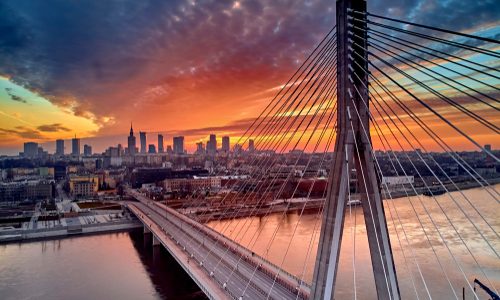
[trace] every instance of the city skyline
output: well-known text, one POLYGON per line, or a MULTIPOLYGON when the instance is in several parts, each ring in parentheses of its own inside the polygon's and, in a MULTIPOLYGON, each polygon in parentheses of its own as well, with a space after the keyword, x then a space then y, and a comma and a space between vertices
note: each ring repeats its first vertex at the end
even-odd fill
MULTIPOLYGON (((292 2, 285 6, 259 1, 214 2, 185 4, 177 1, 169 1, 152 11, 147 4, 137 8, 132 2, 124 2, 121 9, 131 13, 136 11, 137 19, 129 25, 121 15, 113 13, 117 8, 109 2, 99 9, 95 9, 96 2, 89 2, 67 7, 63 2, 55 1, 50 5, 13 1, 3 1, 0 8, 0 27, 13 28, 1 53, 6 59, 0 66, 0 154, 14 155, 20 151, 24 142, 35 141, 43 145, 59 139, 70 140, 75 134, 99 152, 111 145, 125 144, 130 120, 142 125, 137 129, 150 133, 161 133, 168 137, 186 135, 185 147, 194 151, 196 142, 212 133, 238 138, 333 24, 335 12, 333 1, 292 2), (94 26, 85 26, 83 15, 90 11, 98 11, 94 26), (133 27, 143 34, 117 41, 118 30, 129 33, 133 27), (99 51, 90 51, 85 47, 76 47, 62 39, 90 45, 100 45, 99 51), (109 17, 118 27, 100 23, 109 17), (267 51, 268 44, 287 53, 267 51), (215 20, 204 27, 195 25, 209 19, 215 20), (35 59, 32 50, 49 59, 35 59), (157 32, 164 32, 164 38, 156 38, 157 32), (188 37, 181 33, 187 30, 193 33, 188 37), (75 57, 81 58, 83 64, 77 65, 75 57), (66 18, 60 11, 67 11, 71 17, 66 18), (253 16, 260 14, 264 17, 255 21, 253 16), (54 29, 50 21, 61 25, 54 29), (279 12, 280 20, 272 17, 279 12), (124 51, 119 51, 114 47, 122 47, 124 51), (248 62, 242 66, 241 59, 248 62)), ((418 2, 402 3, 395 1, 369 1, 369 9, 375 13, 391 12, 403 19, 429 25, 434 25, 485 36, 498 36, 500 29, 496 24, 495 3, 464 3, 460 1, 428 4, 420 7, 418 2), (468 9, 454 9, 444 20, 435 16, 451 5, 468 9)), ((491 143, 498 148, 497 139, 482 128, 472 128, 468 122, 462 126, 482 144, 491 143)), ((447 132, 448 142, 457 149, 473 150, 473 146, 456 140, 456 133, 447 132)), ((498 123, 499 117, 478 106, 476 112, 498 123)), ((468 99, 457 98, 471 107, 476 105, 468 99)), ((429 119, 436 128, 442 125, 429 119)), ((416 109, 425 118, 424 109, 416 109)), ((458 119, 459 114, 449 114, 458 119)), ((487 58, 478 58, 487 63, 487 58)))

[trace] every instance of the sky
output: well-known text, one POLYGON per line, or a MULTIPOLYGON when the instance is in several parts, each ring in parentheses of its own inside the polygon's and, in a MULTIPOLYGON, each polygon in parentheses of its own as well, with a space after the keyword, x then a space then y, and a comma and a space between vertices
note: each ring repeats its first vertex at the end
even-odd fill
MULTIPOLYGON (((206 138, 210 134, 238 136, 247 128, 276 92, 335 23, 335 1, 317 0, 248 0, 244 1, 202 0, 173 1, 161 0, 97 0, 79 1, 57 0, 36 1, 28 0, 2 0, 0 4, 0 154, 14 154, 22 150, 22 142, 37 141, 51 152, 55 147, 53 141, 57 138, 69 139, 76 135, 95 147, 93 151, 102 151, 109 145, 124 144, 132 121, 135 132, 165 133, 168 145, 173 135, 186 135, 188 148, 193 149, 195 142, 206 138)), ((367 7, 370 12, 413 22, 492 37, 498 39, 500 7, 496 1, 449 0, 445 1, 419 0, 370 0, 367 7)), ((471 129, 479 141, 500 145, 497 135, 471 129)), ((500 117, 479 106, 476 111, 486 114, 498 125, 500 117)))

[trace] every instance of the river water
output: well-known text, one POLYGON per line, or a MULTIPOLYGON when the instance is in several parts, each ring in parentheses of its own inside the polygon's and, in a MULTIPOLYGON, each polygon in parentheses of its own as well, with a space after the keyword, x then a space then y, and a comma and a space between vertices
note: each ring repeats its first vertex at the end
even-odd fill
MULTIPOLYGON (((202 293, 164 249, 151 247, 151 242, 141 231, 79 237, 48 241, 0 245, 0 299, 204 299, 202 293)), ((459 211, 448 194, 436 197, 455 228, 450 225, 440 208, 431 197, 411 197, 414 208, 407 199, 385 201, 386 211, 401 292, 404 299, 415 299, 415 288, 420 299, 427 299, 427 288, 434 299, 455 299, 446 276, 461 300, 463 286, 467 300, 473 298, 469 285, 476 277, 488 285, 500 288, 500 260, 483 240, 469 220, 459 211), (432 222, 439 228, 446 243, 438 235, 432 222), (478 268, 468 250, 472 253, 482 269, 478 268), (486 273, 490 282, 485 279, 482 270, 486 273), (432 221, 425 210, 424 205, 432 217, 432 221), (427 237, 422 229, 421 223, 426 230, 427 237), (469 249, 463 245, 462 238, 469 249)), ((279 214, 256 218, 243 218, 233 221, 213 221, 208 225, 239 241, 286 270, 307 281, 311 281, 318 239, 319 217, 317 212, 308 212, 301 216, 297 213, 279 214)), ((336 299, 353 299, 355 289, 358 299, 375 299, 375 291, 366 235, 361 207, 353 207, 351 213, 347 212, 340 258, 340 267, 337 279, 336 299), (355 268, 356 280, 352 280, 355 268), (356 259, 353 269, 353 255, 356 259)), ((500 232, 499 205, 483 189, 471 189, 464 192, 495 231, 500 232)), ((460 193, 450 194, 460 205, 496 251, 500 253, 500 241, 478 214, 473 210, 460 193)), ((479 299, 488 299, 483 292, 478 292, 479 299)))
POLYGON ((0 245, 0 300, 31 299, 63 300, 98 299, 205 299, 203 294, 165 249, 158 247, 153 248, 151 238, 143 235, 142 230, 131 232, 86 236, 48 241, 43 241, 15 244, 0 245))
MULTIPOLYGON (((427 289, 434 299, 447 299, 462 298, 462 290, 464 286, 466 299, 473 299, 473 282, 476 277, 489 286, 500 288, 500 260, 455 203, 459 204, 476 227, 480 230, 496 252, 500 254, 500 240, 487 224, 500 233, 500 205, 485 190, 477 188, 464 191, 436 196, 436 200, 430 197, 421 196, 384 201, 385 208, 402 299, 417 299, 415 289, 420 299, 428 299, 427 289), (483 220, 465 199, 466 196, 489 224, 483 220), (490 282, 486 280, 483 270, 490 282), (440 232, 445 242, 440 238, 440 232), (453 225, 448 222, 447 216, 453 225)), ((209 223, 211 227, 225 234, 298 277, 311 283, 319 237, 320 219, 317 211, 308 213, 276 214, 264 217, 243 218, 231 221, 216 221, 209 223)), ((362 209, 360 205, 346 212, 346 216, 341 249, 339 271, 337 277, 336 299, 353 299, 355 288, 358 299, 376 299, 374 282, 362 209), (353 268, 353 256, 355 263, 353 268)), ((480 299, 487 299, 485 294, 479 290, 480 299)), ((498 192, 500 185, 495 185, 498 192)))

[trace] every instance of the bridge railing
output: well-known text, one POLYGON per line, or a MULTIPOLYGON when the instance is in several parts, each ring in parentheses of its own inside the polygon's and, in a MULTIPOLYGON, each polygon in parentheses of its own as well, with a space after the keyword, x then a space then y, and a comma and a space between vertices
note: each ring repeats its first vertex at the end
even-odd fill
MULTIPOLYGON (((126 205, 130 210, 136 214, 138 218, 143 220, 143 224, 150 229, 152 233, 156 235, 161 244, 167 249, 183 268, 193 280, 202 291, 206 295, 211 299, 217 300, 217 298, 212 294, 189 268, 185 267, 178 257, 174 254, 170 248, 166 243, 160 236, 159 234, 155 234, 154 225, 160 232, 164 232, 167 238, 170 238, 176 244, 180 243, 174 238, 172 234, 169 235, 166 230, 159 226, 150 219, 149 223, 143 219, 147 218, 146 213, 142 211, 139 207, 126 205)), ((212 277, 215 281, 221 288, 227 292, 232 299, 238 299, 232 292, 224 288, 222 283, 217 279, 212 277)), ((201 267, 208 273, 208 269, 202 265, 201 267)), ((177 226, 174 222, 173 225, 177 226)))
MULTIPOLYGON (((280 268, 271 262, 246 248, 236 243, 224 235, 205 225, 201 224, 174 210, 160 203, 152 201, 154 204, 163 210, 166 210, 177 218, 182 222, 186 223, 199 230, 204 232, 213 239, 217 241, 222 240, 224 246, 229 248, 233 253, 240 256, 244 261, 253 265, 260 271, 271 277, 282 286, 286 288, 293 293, 298 294, 303 298, 307 298, 310 290, 310 286, 292 274, 280 268)), ((153 200, 145 199, 147 205, 153 200)), ((268 291, 263 291, 265 295, 268 291)), ((257 287, 251 283, 250 283, 252 286, 257 287)))
MULTIPOLYGON (((220 233, 209 227, 199 223, 176 211, 160 203, 151 200, 136 192, 131 193, 140 201, 148 206, 152 203, 163 211, 166 211, 181 222, 186 223, 192 227, 192 228, 203 232, 218 243, 222 240, 223 245, 236 255, 240 256, 242 260, 256 267, 256 269, 272 278, 276 282, 301 298, 308 298, 310 287, 308 284, 302 281, 292 274, 279 268, 279 267, 267 260, 244 247, 236 243, 220 233)), ((251 282, 249 284, 265 294, 269 291, 264 291, 260 288, 251 282)))

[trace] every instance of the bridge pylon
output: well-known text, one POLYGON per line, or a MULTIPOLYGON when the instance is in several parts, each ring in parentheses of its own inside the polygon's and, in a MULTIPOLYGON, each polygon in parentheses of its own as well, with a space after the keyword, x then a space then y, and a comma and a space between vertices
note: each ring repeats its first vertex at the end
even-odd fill
POLYGON ((337 119, 337 132, 333 164, 330 171, 327 196, 324 207, 323 218, 310 299, 333 299, 334 295, 345 215, 349 192, 349 181, 354 168, 358 182, 357 189, 361 199, 378 299, 400 299, 399 289, 380 189, 380 185, 374 165, 369 128, 368 76, 361 66, 367 70, 368 59, 366 39, 355 38, 355 35, 366 38, 365 23, 357 13, 356 19, 349 18, 351 10, 366 12, 366 0, 337 0, 336 7, 337 33, 337 81, 337 104, 338 108, 337 119), (350 39, 356 39, 356 47, 350 39), (350 50, 356 48, 356 55, 350 50), (365 49, 360 49, 360 44, 365 49))

